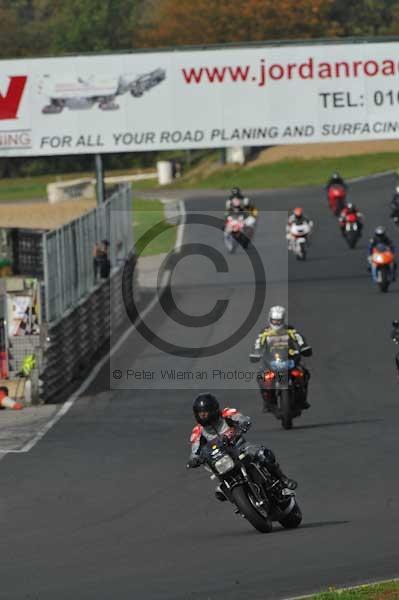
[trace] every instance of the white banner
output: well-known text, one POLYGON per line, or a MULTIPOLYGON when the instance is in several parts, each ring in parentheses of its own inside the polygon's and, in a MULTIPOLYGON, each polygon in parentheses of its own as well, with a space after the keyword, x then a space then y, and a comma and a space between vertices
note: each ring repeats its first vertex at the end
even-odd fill
POLYGON ((399 42, 377 43, 272 46, 114 55, 103 55, 0 61, 0 156, 25 156, 65 154, 119 152, 246 145, 261 145, 398 138, 399 131, 399 42))

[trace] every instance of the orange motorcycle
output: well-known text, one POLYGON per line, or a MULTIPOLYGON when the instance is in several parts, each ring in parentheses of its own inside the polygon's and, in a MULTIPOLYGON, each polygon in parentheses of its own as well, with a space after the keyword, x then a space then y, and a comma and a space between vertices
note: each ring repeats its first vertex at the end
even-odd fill
POLYGON ((373 250, 370 258, 371 266, 371 270, 373 281, 378 285, 381 292, 387 292, 390 285, 394 279, 394 272, 395 268, 394 263, 394 254, 388 246, 384 244, 378 244, 373 250))

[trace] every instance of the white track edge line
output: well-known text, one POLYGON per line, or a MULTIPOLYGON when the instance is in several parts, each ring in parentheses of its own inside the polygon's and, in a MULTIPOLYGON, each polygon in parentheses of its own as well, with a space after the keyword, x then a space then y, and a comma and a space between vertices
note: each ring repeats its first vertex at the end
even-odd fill
MULTIPOLYGON (((372 580, 357 584, 358 585, 345 586, 337 588, 334 588, 334 592, 340 593, 345 591, 354 590, 367 586, 378 585, 391 582, 399 582, 399 577, 395 577, 386 579, 378 580, 372 580)), ((325 591, 321 591, 323 592, 318 591, 313 593, 308 594, 299 596, 294 596, 283 599, 286 600, 305 600, 313 597, 321 593, 328 593, 325 591)))
POLYGON ((184 231, 186 220, 186 215, 185 204, 183 200, 180 200, 179 203, 180 216, 180 220, 177 233, 175 245, 175 252, 178 253, 181 251, 182 244, 184 235, 184 231))
POLYGON ((394 174, 396 172, 393 170, 389 170, 387 171, 381 172, 366 176, 361 176, 353 178, 349 178, 348 181, 352 183, 360 182, 362 181, 376 179, 387 176, 391 174, 394 174))

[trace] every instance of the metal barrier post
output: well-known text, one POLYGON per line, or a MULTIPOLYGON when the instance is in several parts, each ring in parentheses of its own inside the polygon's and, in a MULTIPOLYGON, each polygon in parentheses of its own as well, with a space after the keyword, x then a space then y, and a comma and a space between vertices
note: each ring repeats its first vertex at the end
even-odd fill
POLYGON ((44 280, 45 292, 44 297, 45 295, 45 319, 47 322, 51 320, 50 307, 50 303, 49 292, 50 288, 49 283, 49 274, 48 255, 47 238, 47 234, 43 232, 42 237, 43 261, 44 280))
POLYGON ((96 191, 97 203, 99 206, 104 203, 104 178, 102 158, 101 154, 96 154, 95 157, 96 182, 96 191))

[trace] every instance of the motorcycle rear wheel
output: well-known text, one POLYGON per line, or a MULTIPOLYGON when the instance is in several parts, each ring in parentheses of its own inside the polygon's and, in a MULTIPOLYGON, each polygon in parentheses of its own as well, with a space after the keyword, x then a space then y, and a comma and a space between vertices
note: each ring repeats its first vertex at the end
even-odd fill
POLYGON ((232 497, 241 514, 250 522, 253 527, 262 533, 270 533, 272 530, 272 521, 269 519, 261 515, 251 502, 248 496, 247 491, 242 484, 233 488, 231 492, 232 497))

